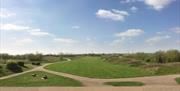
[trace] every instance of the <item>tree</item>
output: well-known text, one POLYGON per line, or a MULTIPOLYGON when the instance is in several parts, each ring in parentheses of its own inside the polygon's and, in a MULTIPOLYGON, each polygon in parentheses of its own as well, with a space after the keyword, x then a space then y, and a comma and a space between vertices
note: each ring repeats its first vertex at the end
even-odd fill
POLYGON ((7 69, 11 70, 11 71, 16 73, 24 71, 22 69, 17 63, 13 62, 8 62, 6 66, 7 69))
POLYGON ((4 62, 5 64, 7 60, 11 58, 11 56, 7 54, 0 54, 1 61, 2 59, 4 62))
POLYGON ((180 52, 177 50, 168 50, 165 55, 167 55, 165 57, 168 62, 180 62, 180 52))
POLYGON ((40 65, 40 63, 43 59, 43 55, 41 54, 37 54, 39 53, 35 54, 30 54, 27 56, 28 60, 32 62, 33 65, 40 65))
POLYGON ((28 56, 28 60, 32 62, 41 61, 42 61, 43 57, 42 54, 29 54, 28 56))
POLYGON ((165 63, 165 61, 163 57, 164 57, 164 52, 163 51, 159 51, 155 53, 155 58, 158 63, 165 63))

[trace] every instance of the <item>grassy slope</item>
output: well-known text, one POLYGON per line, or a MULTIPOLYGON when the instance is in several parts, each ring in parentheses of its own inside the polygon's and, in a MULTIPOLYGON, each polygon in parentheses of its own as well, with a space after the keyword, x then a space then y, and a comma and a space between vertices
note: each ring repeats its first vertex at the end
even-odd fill
POLYGON ((175 79, 178 84, 180 84, 180 77, 175 79))
POLYGON ((137 82, 133 82, 127 81, 129 82, 107 82, 104 84, 115 86, 143 86, 144 84, 145 83, 137 82))
POLYGON ((88 77, 97 78, 112 78, 129 77, 133 77, 142 76, 151 75, 151 72, 145 71, 145 70, 132 67, 130 67, 127 65, 117 65, 104 62, 98 57, 79 57, 81 58, 77 58, 72 61, 63 63, 59 63, 50 65, 45 68, 56 71, 64 72, 76 75, 88 77))
POLYGON ((23 86, 21 87, 25 86, 23 87, 28 86, 82 86, 81 83, 72 79, 63 77, 61 76, 59 76, 47 73, 38 71, 34 72, 27 73, 16 77, 15 77, 2 80, 0 80, 0 86, 23 86), (48 79, 44 80, 45 79, 40 79, 45 75, 49 76, 48 77, 48 79), (35 73, 39 75, 36 77, 32 77, 31 74, 32 74, 35 73))
POLYGON ((180 73, 180 65, 178 63, 178 65, 164 66, 160 67, 156 72, 155 74, 158 75, 163 75, 172 74, 176 74, 180 73))

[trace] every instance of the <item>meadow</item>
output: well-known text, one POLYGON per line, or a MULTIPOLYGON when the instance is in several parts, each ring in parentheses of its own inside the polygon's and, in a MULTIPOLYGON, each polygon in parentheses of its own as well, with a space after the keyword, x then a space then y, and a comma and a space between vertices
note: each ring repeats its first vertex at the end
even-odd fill
POLYGON ((100 57, 93 57, 87 56, 85 57, 80 57, 76 58, 71 61, 63 63, 58 63, 47 66, 46 68, 50 70, 61 72, 70 73, 70 74, 82 76, 94 78, 116 78, 127 77, 131 77, 146 76, 151 75, 152 72, 142 69, 140 69, 135 67, 131 67, 127 64, 121 64, 123 65, 117 64, 118 65, 108 63, 103 61, 100 57))
POLYGON ((6 79, 0 80, 0 86, 7 87, 5 86, 9 86, 14 87, 12 86, 21 87, 32 87, 32 86, 34 87, 39 86, 37 87, 42 86, 74 86, 72 87, 81 86, 83 85, 78 81, 76 81, 72 79, 60 76, 55 75, 48 73, 40 71, 34 71, 36 72, 25 73, 25 74, 10 78, 6 79), (41 78, 45 75, 47 75, 48 79, 43 79, 41 78), (30 76, 33 74, 37 74, 37 76, 36 77, 30 76))
MULTIPOLYGON (((132 64, 131 62, 129 63, 125 61, 125 62, 120 63, 116 63, 116 64, 108 62, 100 57, 87 56, 83 56, 81 57, 77 57, 72 60, 72 61, 61 63, 61 62, 54 64, 50 65, 44 68, 51 70, 59 72, 63 72, 75 75, 87 77, 94 78, 118 78, 135 77, 148 76, 161 75, 172 74, 176 74, 180 73, 180 65, 179 63, 173 64, 154 65, 150 64, 146 64, 138 66, 132 66, 132 64)), ((136 61, 135 64, 137 64, 136 61)))

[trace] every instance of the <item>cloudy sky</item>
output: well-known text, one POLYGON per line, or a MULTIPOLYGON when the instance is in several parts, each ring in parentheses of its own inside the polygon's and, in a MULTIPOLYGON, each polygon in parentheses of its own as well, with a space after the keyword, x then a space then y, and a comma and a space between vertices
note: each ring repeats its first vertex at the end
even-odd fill
POLYGON ((16 54, 42 52, 41 53, 87 53, 109 53, 146 52, 153 52, 159 50, 180 49, 180 0, 0 0, 1 1, 0 10, 1 8, 0 17, 1 22, 0 25, 0 52, 4 53, 16 54))

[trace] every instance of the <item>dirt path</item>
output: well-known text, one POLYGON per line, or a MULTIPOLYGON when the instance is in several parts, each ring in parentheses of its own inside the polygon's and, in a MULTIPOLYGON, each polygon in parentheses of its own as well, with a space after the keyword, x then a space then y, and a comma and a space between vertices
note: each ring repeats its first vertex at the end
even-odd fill
POLYGON ((178 86, 145 86, 141 87, 0 87, 0 91, 180 91, 180 87, 178 86))
MULTIPOLYGON (((108 88, 108 86, 103 84, 104 82, 108 82, 113 81, 113 82, 122 81, 137 81, 142 82, 146 84, 146 86, 179 86, 175 81, 174 79, 177 77, 180 77, 180 74, 172 75, 157 76, 143 77, 130 78, 126 78, 110 79, 99 79, 91 78, 83 77, 75 75, 73 75, 61 72, 57 72, 45 69, 43 68, 48 65, 52 64, 54 63, 48 63, 46 64, 45 64, 41 66, 35 68, 28 71, 22 72, 23 73, 13 74, 8 76, 2 77, 0 79, 5 79, 16 76, 26 73, 34 71, 42 71, 57 75, 66 77, 74 79, 79 81, 82 82, 83 85, 89 87, 102 87, 107 86, 108 88)), ((66 62, 71 61, 70 59, 66 59, 69 61, 63 61, 66 62)), ((111 87, 110 85, 109 87, 111 87)))

